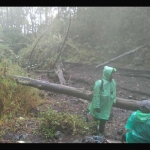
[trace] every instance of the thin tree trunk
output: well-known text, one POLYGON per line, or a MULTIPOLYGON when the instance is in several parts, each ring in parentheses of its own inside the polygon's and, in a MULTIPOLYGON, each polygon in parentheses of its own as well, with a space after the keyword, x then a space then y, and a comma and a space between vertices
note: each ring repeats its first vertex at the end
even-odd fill
POLYGON ((143 45, 139 47, 130 51, 125 53, 121 55, 111 59, 106 62, 103 63, 96 66, 95 70, 96 70, 101 67, 110 63, 111 62, 115 61, 123 57, 133 53, 139 50, 141 50, 141 48, 143 48, 147 45, 143 45))
POLYGON ((35 48, 38 43, 44 35, 48 29, 49 29, 52 24, 50 25, 49 25, 47 29, 41 34, 36 43, 35 43, 30 55, 29 60, 30 65, 32 65, 32 63, 31 59, 35 48))
POLYGON ((61 48, 60 52, 57 57, 57 58, 54 63, 52 67, 54 68, 55 65, 59 59, 63 51, 63 48, 67 39, 70 27, 71 21, 71 14, 70 16, 70 20, 68 28, 67 33, 61 48))
POLYGON ((41 8, 40 10, 40 17, 39 22, 41 26, 41 8))

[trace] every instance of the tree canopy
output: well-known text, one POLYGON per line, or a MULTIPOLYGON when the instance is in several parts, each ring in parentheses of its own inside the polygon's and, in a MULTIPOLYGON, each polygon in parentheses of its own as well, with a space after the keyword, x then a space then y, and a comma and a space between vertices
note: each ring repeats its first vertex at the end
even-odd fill
POLYGON ((64 48, 65 50, 62 55, 61 59, 76 61, 105 61, 133 48, 140 45, 144 44, 148 42, 150 37, 149 38, 150 27, 149 29, 150 21, 149 17, 150 11, 150 7, 0 7, 0 37, 4 44, 8 46, 13 51, 15 55, 21 55, 23 59, 21 61, 25 60, 29 57, 32 47, 44 30, 51 24, 52 24, 51 28, 46 32, 44 36, 39 42, 36 48, 36 53, 37 54, 33 55, 34 63, 41 63, 42 65, 48 63, 55 61, 62 43, 63 43, 67 30, 70 14, 71 16, 71 24, 70 29, 64 48), (86 58, 82 58, 83 54, 86 58))

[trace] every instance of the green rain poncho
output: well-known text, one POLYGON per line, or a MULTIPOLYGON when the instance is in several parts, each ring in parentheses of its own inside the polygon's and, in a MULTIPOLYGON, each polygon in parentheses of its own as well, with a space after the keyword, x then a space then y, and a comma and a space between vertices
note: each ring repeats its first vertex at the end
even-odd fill
POLYGON ((133 112, 129 118, 125 126, 125 128, 129 130, 130 131, 126 133, 126 143, 150 143, 150 113, 144 113, 139 110, 138 110, 134 112, 133 112))
POLYGON ((105 66, 103 72, 103 76, 102 78, 103 82, 103 86, 102 91, 100 91, 101 81, 102 80, 97 80, 94 85, 93 92, 93 97, 88 109, 89 109, 89 113, 95 118, 99 119, 103 119, 108 120, 110 116, 111 109, 114 102, 115 104, 116 100, 116 83, 113 78, 111 82, 110 79, 110 77, 113 71, 116 71, 116 69, 111 67, 105 66), (100 108, 100 113, 94 111, 95 108, 100 108))

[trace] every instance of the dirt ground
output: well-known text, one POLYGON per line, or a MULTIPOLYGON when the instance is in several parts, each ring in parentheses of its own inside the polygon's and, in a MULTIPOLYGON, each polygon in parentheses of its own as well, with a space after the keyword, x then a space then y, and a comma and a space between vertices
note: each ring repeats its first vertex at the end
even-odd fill
MULTIPOLYGON (((36 133, 36 129, 37 129, 39 125, 39 121, 35 119, 29 119, 25 120, 22 126, 22 130, 18 131, 15 133, 10 132, 5 134, 2 139, 4 139, 0 142, 8 143, 12 142, 16 142, 17 140, 21 140, 25 141, 29 143, 80 143, 85 136, 65 135, 65 132, 63 135, 62 139, 59 140, 55 139, 53 140, 49 139, 45 139, 43 135, 37 135, 36 133), (24 139, 22 135, 26 135, 24 139), (14 140, 15 139, 13 138, 17 136, 18 137, 14 140)), ((95 81, 102 78, 102 69, 98 69, 98 71, 94 71, 95 65, 86 66, 82 65, 72 65, 66 64, 68 65, 64 65, 64 69, 68 73, 70 77, 67 81, 68 85, 74 87, 79 88, 83 88, 86 90, 91 90, 92 87, 95 81), (73 81, 72 79, 73 77, 83 79, 87 81, 88 81, 88 83, 79 81, 73 81)), ((51 105, 53 109, 57 110, 59 112, 64 110, 67 108, 70 112, 71 113, 80 114, 84 116, 86 109, 87 111, 88 104, 86 103, 82 103, 78 98, 61 94, 50 92, 43 91, 45 98, 46 103, 42 106, 37 109, 44 110, 45 110, 51 105), (67 103, 67 105, 63 105, 63 102, 67 103), (62 103, 61 107, 58 102, 62 103)), ((150 80, 142 77, 132 77, 115 74, 114 77, 115 80, 117 85, 117 97, 129 99, 128 97, 134 97, 132 98, 138 100, 145 99, 149 99, 149 97, 144 95, 137 94, 129 92, 118 87, 121 86, 127 88, 128 88, 145 92, 149 92, 150 84, 150 80)), ((132 111, 113 107, 112 110, 113 117, 112 120, 108 121, 106 124, 106 138, 110 139, 119 140, 121 136, 119 132, 120 130, 124 130, 124 127, 127 120, 132 111)), ((42 73, 37 75, 41 80, 48 80, 46 74, 42 73)), ((138 67, 132 66, 132 69, 138 69, 141 67, 138 67)), ((59 83, 58 81, 54 81, 50 79, 49 80, 51 82, 59 83)), ((124 73, 118 69, 117 69, 117 73, 124 73)), ((87 136, 92 136, 92 133, 87 133, 87 136)), ((112 64, 108 66, 113 66, 113 64, 112 64)), ((123 66, 124 68, 127 66, 123 66)), ((150 68, 145 68, 149 69, 150 71, 150 68)))

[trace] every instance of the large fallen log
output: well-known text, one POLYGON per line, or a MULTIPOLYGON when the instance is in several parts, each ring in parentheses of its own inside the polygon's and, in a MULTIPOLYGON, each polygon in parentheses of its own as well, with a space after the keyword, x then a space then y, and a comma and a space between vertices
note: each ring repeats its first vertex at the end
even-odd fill
POLYGON ((34 70, 34 72, 39 73, 54 73, 55 71, 54 70, 50 71, 46 70, 34 70))
POLYGON ((88 63, 76 62, 72 62, 64 61, 63 64, 65 65, 78 66, 88 66, 93 65, 97 65, 99 64, 91 63, 93 64, 88 63))
POLYGON ((123 57, 133 53, 141 49, 142 48, 143 48, 147 45, 143 45, 139 47, 130 51, 118 56, 107 61, 103 63, 96 66, 95 70, 96 70, 101 67, 108 64, 109 63, 117 60, 123 57))
POLYGON ((150 93, 145 92, 141 91, 134 90, 123 87, 122 87, 118 85, 118 87, 122 89, 130 92, 139 94, 144 95, 150 96, 150 93))
POLYGON ((123 76, 127 76, 136 77, 141 77, 145 78, 150 79, 150 76, 149 75, 145 75, 135 74, 121 73, 115 73, 115 74, 123 76))
MULTIPOLYGON (((87 100, 90 102, 92 98, 92 93, 91 91, 87 91, 83 89, 79 89, 72 87, 71 87, 64 85, 52 83, 44 81, 32 79, 32 78, 25 77, 12 75, 8 74, 5 75, 12 78, 13 78, 19 83, 25 85, 37 88, 41 90, 50 91, 54 92, 68 95, 87 100)), ((129 110, 135 110, 139 109, 140 105, 141 102, 139 101, 131 100, 120 98, 117 97, 117 100, 115 105, 113 106, 116 107, 129 110)))
MULTIPOLYGON (((86 80, 86 79, 82 77, 83 78, 80 78, 69 76, 67 72, 63 70, 64 75, 64 79, 68 80, 72 82, 73 81, 80 83, 82 83, 90 85, 91 84, 91 80, 89 79, 86 80)), ((33 72, 40 73, 54 73, 56 74, 49 75, 49 78, 53 79, 54 77, 55 79, 58 78, 58 74, 57 76, 55 71, 41 70, 36 70, 33 72)), ((68 84, 67 82, 66 85, 68 84)))
POLYGON ((93 82, 89 77, 88 79, 84 77, 78 78, 80 77, 74 77, 70 75, 71 76, 65 75, 66 80, 68 80, 68 82, 72 82, 73 83, 74 82, 79 83, 83 83, 89 85, 93 84, 93 82))
POLYGON ((131 72, 143 74, 145 74, 143 73, 147 74, 145 73, 150 74, 150 70, 142 69, 134 69, 126 68, 122 68, 116 67, 118 72, 119 71, 131 72))
POLYGON ((91 100, 91 91, 87 91, 83 89, 79 89, 72 87, 64 85, 59 84, 51 83, 47 81, 38 80, 26 77, 13 75, 7 74, 5 75, 9 77, 10 77, 16 80, 17 82, 18 83, 29 86, 37 88, 40 90, 50 91, 54 92, 68 95, 73 96, 87 100, 91 100))

